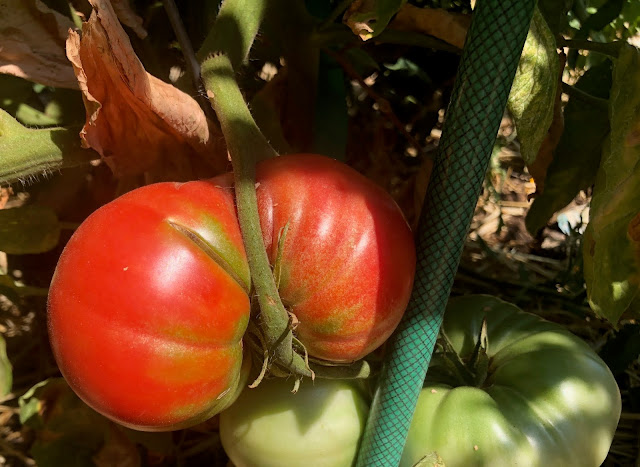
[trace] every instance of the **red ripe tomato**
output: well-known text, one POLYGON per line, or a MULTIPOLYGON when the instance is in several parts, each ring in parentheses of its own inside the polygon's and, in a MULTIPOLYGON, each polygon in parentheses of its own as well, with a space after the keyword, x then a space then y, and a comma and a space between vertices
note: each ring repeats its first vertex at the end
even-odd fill
POLYGON ((383 343, 396 328, 409 300, 415 269, 415 247, 411 231, 398 206, 385 191, 346 165, 325 157, 314 155, 289 155, 266 161, 257 167, 257 193, 263 237, 272 265, 277 255, 279 232, 288 224, 281 261, 280 294, 285 305, 299 320, 295 333, 312 356, 333 361, 350 361, 360 359, 383 343))
MULTIPOLYGON (((154 430, 176 429, 197 423, 224 409, 233 401, 241 384, 242 340, 249 318, 249 272, 236 215, 232 190, 217 185, 232 185, 229 175, 206 182, 161 183, 134 190, 93 213, 74 234, 62 254, 51 284, 48 304, 50 336, 55 357, 70 386, 94 409, 122 424, 139 429, 154 430)), ((283 302, 299 318, 296 333, 312 355, 337 362, 360 359, 384 342, 396 327, 408 303, 415 267, 415 252, 411 232, 397 205, 385 192, 347 166, 319 155, 282 156, 262 163, 258 169, 258 201, 265 244, 272 262, 276 261, 281 230, 289 224, 280 254, 279 281, 283 302)))
POLYGON ((94 212, 74 234, 61 256, 51 284, 48 306, 50 338, 53 350, 63 375, 81 398, 96 410, 124 425, 143 430, 163 430, 176 429, 202 421, 225 408, 235 398, 241 378, 242 340, 249 319, 249 272, 235 212, 232 192, 215 187, 211 182, 160 183, 132 191, 94 212))

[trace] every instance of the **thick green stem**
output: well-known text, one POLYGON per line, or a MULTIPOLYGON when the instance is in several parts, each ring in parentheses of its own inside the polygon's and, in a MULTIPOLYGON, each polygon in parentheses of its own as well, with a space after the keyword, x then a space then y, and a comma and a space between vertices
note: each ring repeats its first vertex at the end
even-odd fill
POLYGON ((280 299, 263 242, 257 205, 256 186, 256 160, 277 155, 259 130, 250 113, 235 79, 232 63, 226 55, 214 55, 205 60, 202 65, 202 77, 210 100, 218 116, 231 158, 233 166, 238 217, 248 258, 253 283, 261 311, 259 317, 265 340, 275 362, 299 376, 312 376, 313 374, 302 357, 293 350, 293 337, 289 321, 289 316, 280 299))
POLYGON ((269 0, 225 0, 222 5, 217 17, 214 27, 205 39, 197 54, 197 58, 202 62, 211 54, 223 52, 228 56, 234 70, 237 70, 247 57, 265 13, 269 0))
POLYGON ((310 367, 318 378, 331 379, 365 379, 369 378, 374 374, 376 369, 372 368, 369 362, 364 360, 360 360, 348 365, 330 366, 329 365, 310 362, 310 367))
POLYGON ((349 365, 327 366, 320 363, 310 363, 300 354, 305 352, 293 335, 289 313, 282 304, 264 245, 257 204, 256 185, 256 162, 278 155, 260 131, 245 102, 235 77, 235 72, 245 61, 265 11, 267 0, 225 0, 212 31, 198 53, 200 60, 207 56, 201 64, 201 75, 209 99, 217 115, 230 153, 233 166, 238 217, 251 273, 253 285, 260 309, 258 316, 261 332, 261 345, 267 347, 273 374, 292 374, 299 378, 304 376, 313 378, 317 374, 329 378, 366 378, 372 373, 368 362, 355 362, 349 365))
POLYGON ((256 161, 277 155, 260 131, 249 110, 235 79, 235 71, 246 59, 265 12, 267 0, 226 0, 222 5, 214 26, 198 53, 198 58, 202 60, 201 75, 210 101, 218 117, 232 159, 238 216, 254 287, 260 307, 259 319, 265 342, 274 361, 298 376, 314 376, 302 357, 293 350, 293 337, 288 313, 281 302, 263 242, 257 205, 256 184, 256 161))

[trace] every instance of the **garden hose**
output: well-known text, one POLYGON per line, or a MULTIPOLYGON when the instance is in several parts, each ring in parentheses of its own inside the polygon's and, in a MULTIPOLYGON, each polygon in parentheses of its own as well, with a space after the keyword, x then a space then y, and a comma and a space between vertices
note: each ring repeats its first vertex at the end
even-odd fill
POLYGON ((391 340, 389 354, 381 374, 379 388, 374 398, 357 460, 357 466, 398 466, 413 414, 427 371, 468 230, 479 195, 533 13, 536 0, 478 0, 467 37, 446 118, 435 164, 422 211, 416 240, 417 256, 417 271, 411 300, 403 319, 391 340))

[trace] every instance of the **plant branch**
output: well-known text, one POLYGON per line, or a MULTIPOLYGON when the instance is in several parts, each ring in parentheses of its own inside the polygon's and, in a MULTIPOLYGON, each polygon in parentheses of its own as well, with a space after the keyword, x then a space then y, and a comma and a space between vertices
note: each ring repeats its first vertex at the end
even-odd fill
POLYGON ((576 87, 563 82, 562 85, 562 91, 567 94, 570 98, 574 98, 579 100, 585 103, 596 107, 603 108, 608 108, 609 103, 607 99, 596 97, 576 87))
POLYGON ((238 218, 251 274, 252 282, 260 311, 256 316, 260 326, 260 348, 266 347, 267 365, 272 375, 279 376, 295 375, 297 386, 302 377, 316 377, 315 369, 324 376, 330 378, 366 378, 372 373, 368 362, 361 361, 346 365, 328 366, 318 363, 309 364, 306 350, 293 334, 293 325, 288 312, 282 303, 264 244, 257 203, 256 184, 256 162, 278 155, 260 131, 248 108, 235 77, 235 72, 247 56, 265 9, 266 0, 225 0, 212 32, 199 53, 207 51, 208 55, 201 65, 201 76, 209 99, 218 117, 232 161, 238 218))
MULTIPOLYGON (((459 55, 462 53, 461 49, 437 38, 420 33, 409 31, 402 31, 390 29, 385 29, 382 33, 370 41, 379 44, 393 44, 419 47, 448 52, 459 55)), ((350 31, 347 27, 340 25, 335 25, 312 33, 311 38, 312 45, 319 47, 339 46, 350 45, 358 47, 368 45, 350 31)))
POLYGON ((221 53, 226 54, 231 63, 233 70, 237 70, 246 60, 265 13, 268 0, 226 0, 222 4, 213 28, 207 36, 197 54, 197 58, 201 62, 212 54, 221 53))
POLYGON ((289 323, 289 316, 280 299, 263 242, 257 204, 256 185, 256 160, 278 156, 258 128, 245 102, 234 75, 234 68, 241 65, 254 38, 249 35, 257 33, 259 19, 255 19, 255 11, 264 12, 264 1, 226 0, 214 27, 214 32, 210 34, 208 48, 213 51, 234 50, 228 54, 218 53, 209 56, 202 64, 201 73, 208 97, 219 119, 231 158, 233 167, 238 216, 254 287, 260 307, 259 318, 263 335, 271 356, 275 362, 297 376, 314 376, 313 372, 298 353, 293 350, 293 335, 289 323), (232 27, 228 21, 238 22, 248 17, 252 18, 249 27, 243 28, 240 23, 232 27), (219 22, 223 32, 216 34, 219 22))
POLYGON ((582 39, 569 39, 559 38, 557 43, 558 47, 566 47, 572 49, 586 50, 599 53, 616 58, 618 57, 621 46, 624 42, 609 42, 605 43, 582 39))
POLYGON ((200 63, 197 58, 187 32, 181 18, 174 0, 163 0, 164 7, 173 30, 177 38, 187 66, 187 72, 196 91, 196 97, 204 111, 206 116, 211 120, 215 121, 215 115, 206 97, 206 92, 200 76, 200 63))
POLYGON ((347 365, 328 365, 311 362, 308 364, 318 378, 331 379, 365 379, 370 377, 377 372, 378 368, 373 368, 369 362, 365 360, 360 360, 347 365))

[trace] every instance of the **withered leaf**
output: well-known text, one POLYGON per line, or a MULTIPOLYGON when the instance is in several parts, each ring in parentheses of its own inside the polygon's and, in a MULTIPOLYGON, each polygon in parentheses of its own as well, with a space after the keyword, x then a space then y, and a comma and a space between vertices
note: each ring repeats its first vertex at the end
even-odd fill
MULTIPOLYGON (((152 181, 193 179, 196 175, 196 167, 205 160, 211 173, 222 172, 227 166, 226 152, 219 131, 207 118, 195 99, 146 72, 137 56, 110 3, 106 0, 90 0, 94 9, 88 22, 83 24, 82 36, 72 31, 67 41, 67 56, 72 63, 84 98, 87 120, 81 134, 84 144, 94 149, 101 155, 117 176, 137 175, 146 171, 152 181)), ((211 174, 198 172, 199 177, 211 174)))
POLYGON ((130 5, 128 0, 111 0, 111 3, 116 14, 120 21, 134 31, 139 38, 143 39, 147 36, 147 32, 143 26, 143 20, 135 14, 130 5))
POLYGON ((352 31, 356 35, 364 41, 368 40, 380 34, 388 24, 391 19, 407 0, 387 0, 383 1, 373 0, 354 0, 344 14, 343 21, 352 31))
POLYGON ((49 8, 39 0, 0 0, 0 73, 10 74, 49 86, 76 89, 78 85, 71 67, 65 56, 65 41, 69 29, 74 26, 70 19, 49 8))
MULTIPOLYGON (((120 22, 132 29, 135 34, 141 39, 146 38, 148 34, 146 30, 143 26, 144 20, 136 14, 130 4, 130 0, 109 0, 120 22)), ((89 0, 72 0, 72 4, 82 19, 89 17, 92 7, 89 0)))

